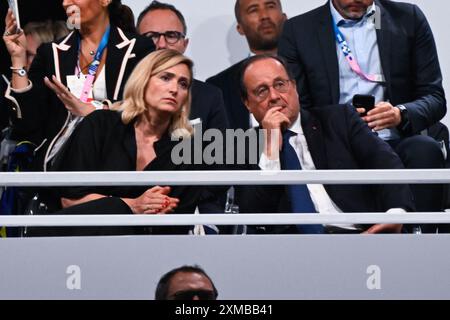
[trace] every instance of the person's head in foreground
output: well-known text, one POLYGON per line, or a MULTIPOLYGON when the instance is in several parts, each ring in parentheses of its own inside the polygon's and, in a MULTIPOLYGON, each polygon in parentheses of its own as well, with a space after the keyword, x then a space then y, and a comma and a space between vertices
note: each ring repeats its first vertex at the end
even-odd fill
POLYGON ((211 279, 201 267, 197 266, 183 266, 172 270, 162 276, 157 286, 155 294, 155 300, 216 300, 218 296, 218 292, 211 279))

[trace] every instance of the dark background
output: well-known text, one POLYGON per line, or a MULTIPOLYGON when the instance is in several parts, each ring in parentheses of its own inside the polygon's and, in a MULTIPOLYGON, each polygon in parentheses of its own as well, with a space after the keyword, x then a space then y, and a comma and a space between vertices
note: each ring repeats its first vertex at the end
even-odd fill
MULTIPOLYGON (((50 19, 53 20, 66 20, 66 15, 62 7, 63 0, 18 0, 20 21, 23 29, 26 23, 33 21, 42 21, 50 19)), ((9 68, 10 64, 10 60, 9 55, 5 47, 3 40, 1 38, 0 43, 0 74, 5 74, 9 76, 10 72, 9 68)), ((8 0, 0 0, 0 35, 3 35, 5 26, 5 19, 8 7, 8 0)))

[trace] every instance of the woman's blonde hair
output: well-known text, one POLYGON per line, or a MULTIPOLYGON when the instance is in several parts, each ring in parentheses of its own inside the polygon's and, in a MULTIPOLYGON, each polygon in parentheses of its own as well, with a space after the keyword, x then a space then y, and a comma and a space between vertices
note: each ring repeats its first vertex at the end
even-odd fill
POLYGON ((48 21, 36 22, 30 22, 24 27, 24 31, 25 35, 31 35, 39 44, 52 42, 61 38, 65 37, 69 32, 65 22, 63 21, 56 21, 46 20, 48 21))
MULTIPOLYGON (((126 84, 124 91, 124 99, 122 103, 113 105, 113 109, 117 110, 122 112, 122 120, 126 125, 147 111, 147 106, 145 99, 145 93, 151 77, 165 70, 180 64, 184 64, 189 68, 191 85, 193 80, 193 62, 188 58, 174 50, 165 49, 153 52, 140 61, 131 74, 126 84)), ((192 135, 193 129, 188 118, 190 113, 191 97, 191 89, 189 89, 187 100, 178 113, 173 115, 169 130, 169 134, 173 134, 175 131, 184 137, 192 135)))

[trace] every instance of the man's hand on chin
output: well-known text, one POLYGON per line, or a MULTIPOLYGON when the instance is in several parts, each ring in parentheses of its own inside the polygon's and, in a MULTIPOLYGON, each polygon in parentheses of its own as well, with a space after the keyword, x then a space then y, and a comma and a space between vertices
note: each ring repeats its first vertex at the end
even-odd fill
POLYGON ((281 132, 290 126, 290 122, 288 118, 281 111, 283 107, 274 107, 269 109, 262 120, 261 125, 264 130, 265 140, 265 145, 264 152, 268 159, 275 160, 279 158, 279 152, 282 147, 282 136, 281 132))

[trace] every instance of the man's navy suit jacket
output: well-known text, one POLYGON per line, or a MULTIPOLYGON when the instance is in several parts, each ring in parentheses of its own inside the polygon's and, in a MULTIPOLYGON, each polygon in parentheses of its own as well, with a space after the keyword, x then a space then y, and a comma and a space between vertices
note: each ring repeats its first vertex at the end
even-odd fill
POLYGON ((214 86, 195 79, 192 85, 192 99, 190 116, 190 120, 194 120, 200 118, 202 122, 202 127, 203 131, 214 128, 215 129, 224 130, 228 128, 229 126, 225 109, 222 93, 219 89, 214 86))
POLYGON ((242 129, 246 130, 250 128, 249 112, 241 99, 239 91, 239 75, 241 66, 243 61, 241 61, 216 75, 206 80, 206 82, 214 85, 222 90, 224 100, 228 119, 231 129, 242 129))
MULTIPOLYGON (((369 169, 404 169, 403 165, 400 159, 387 143, 378 138, 368 127, 354 110, 347 106, 340 105, 301 110, 301 123, 313 161, 317 170, 346 170, 369 169)), ((402 208, 408 211, 414 211, 414 206, 412 196, 408 185, 389 185, 324 185, 326 191, 335 204, 346 213, 357 212, 384 212, 391 208, 402 208)), ((291 206, 286 186, 244 186, 239 188, 238 201, 240 212, 259 213, 291 212, 291 206)), ((259 170, 259 167, 248 165, 246 169, 259 170)))
MULTIPOLYGON (((436 47, 431 29, 423 13, 416 5, 384 0, 374 0, 380 10, 381 20, 380 29, 376 30, 382 66, 386 80, 387 90, 387 99, 394 106, 402 104, 407 106, 412 134, 418 133, 442 119, 446 112, 446 104, 444 91, 442 85, 442 77, 436 47)), ((286 21, 279 45, 279 54, 286 58, 297 79, 299 91, 303 108, 314 106, 324 106, 339 103, 340 92, 339 83, 339 70, 335 36, 329 2, 323 6, 286 21)))

